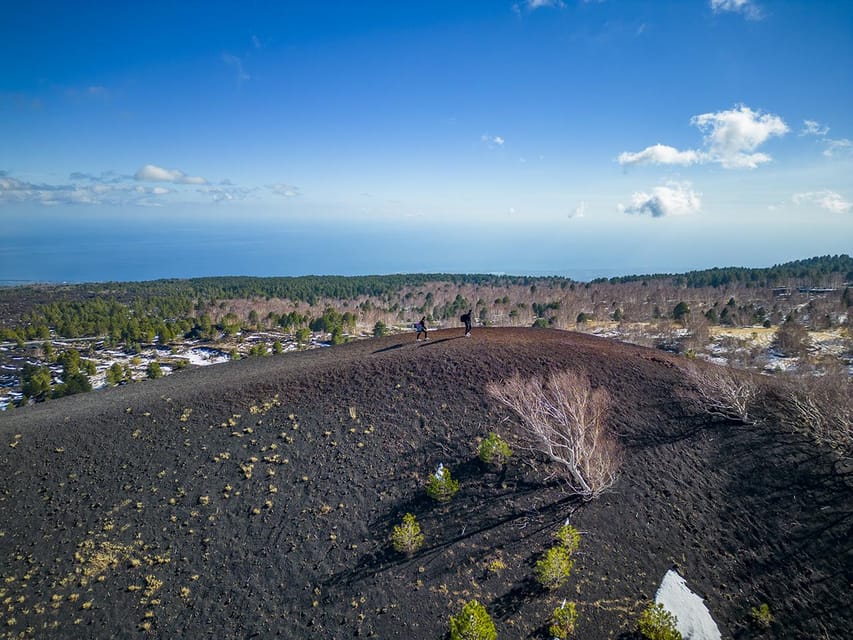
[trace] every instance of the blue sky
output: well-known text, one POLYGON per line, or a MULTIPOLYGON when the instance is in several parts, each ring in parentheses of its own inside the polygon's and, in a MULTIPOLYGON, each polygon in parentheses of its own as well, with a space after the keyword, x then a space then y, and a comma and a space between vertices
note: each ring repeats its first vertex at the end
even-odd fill
POLYGON ((421 2, 66 3, 32 2, 7 8, 0 29, 0 51, 7 63, 0 77, 0 221, 0 278, 65 280, 163 277, 237 273, 274 274, 422 271, 497 271, 585 276, 737 265, 758 266, 853 248, 853 2, 750 0, 500 0, 454 1, 421 2), (137 250, 151 260, 126 260, 137 250))

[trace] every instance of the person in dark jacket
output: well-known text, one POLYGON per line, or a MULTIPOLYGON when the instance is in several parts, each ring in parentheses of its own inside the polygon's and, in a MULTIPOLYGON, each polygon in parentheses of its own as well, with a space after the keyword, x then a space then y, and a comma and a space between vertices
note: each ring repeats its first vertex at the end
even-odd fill
POLYGON ((468 312, 460 317, 460 321, 464 323, 465 327, 465 336, 470 338, 471 330, 471 316, 472 310, 469 308, 468 312))
POLYGON ((427 329, 427 325, 425 315, 420 321, 415 324, 415 328, 417 332, 416 340, 420 342, 420 336, 422 332, 424 336, 424 340, 428 340, 427 329))

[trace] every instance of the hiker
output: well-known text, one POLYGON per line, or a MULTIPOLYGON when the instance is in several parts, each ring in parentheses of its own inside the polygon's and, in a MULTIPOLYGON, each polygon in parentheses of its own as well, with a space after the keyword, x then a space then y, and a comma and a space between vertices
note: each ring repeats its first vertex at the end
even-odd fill
POLYGON ((420 334, 423 333, 424 335, 424 340, 428 340, 426 319, 424 315, 420 321, 415 324, 415 328, 417 332, 416 340, 420 342, 420 334))
POLYGON ((471 316, 472 310, 469 308, 468 312, 460 317, 460 321, 464 323, 465 327, 465 336, 470 338, 471 330, 471 316))

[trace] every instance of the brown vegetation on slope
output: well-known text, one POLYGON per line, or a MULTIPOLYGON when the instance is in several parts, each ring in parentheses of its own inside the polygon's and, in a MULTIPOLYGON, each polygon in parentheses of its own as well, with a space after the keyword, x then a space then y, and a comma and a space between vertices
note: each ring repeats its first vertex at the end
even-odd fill
POLYGON ((770 420, 752 426, 707 415, 675 356, 583 335, 549 330, 482 329, 466 340, 459 331, 430 332, 431 341, 417 343, 408 335, 186 371, 171 377, 45 403, 0 416, 0 567, 1 637, 220 637, 436 638, 447 632, 447 618, 473 597, 486 606, 503 638, 545 638, 549 615, 565 597, 577 603, 579 638, 628 638, 666 569, 676 565, 693 589, 704 596, 725 637, 842 638, 853 622, 849 605, 853 512, 850 469, 832 452, 770 420), (625 452, 619 478, 612 491, 587 504, 566 495, 557 482, 545 482, 547 462, 514 456, 503 469, 488 468, 477 459, 477 440, 495 429, 512 443, 516 418, 486 395, 486 384, 513 376, 543 376, 558 370, 586 371, 594 388, 605 388, 611 397, 610 424, 625 452), (569 583, 554 592, 545 592, 534 580, 534 565, 567 517, 583 534, 569 583), (410 556, 393 551, 388 536, 406 513, 415 514, 424 534, 424 545, 410 556), (423 485, 440 462, 450 469, 461 490, 448 504, 438 504, 426 496, 423 485), (767 633, 749 628, 749 609, 768 602, 775 621, 767 633))

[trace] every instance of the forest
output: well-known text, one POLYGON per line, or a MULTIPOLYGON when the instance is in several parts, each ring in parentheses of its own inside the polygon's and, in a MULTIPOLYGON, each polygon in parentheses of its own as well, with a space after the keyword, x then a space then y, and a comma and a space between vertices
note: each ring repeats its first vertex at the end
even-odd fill
POLYGON ((853 362, 853 337, 850 330, 853 259, 846 255, 813 258, 762 269, 723 268, 673 275, 631 276, 583 283, 557 277, 438 274, 406 274, 382 276, 309 276, 289 278, 229 277, 70 285, 39 285, 0 289, 0 407, 170 374, 192 364, 202 364, 346 342, 357 338, 405 332, 423 317, 431 330, 459 326, 459 316, 471 310, 477 327, 502 326, 570 329, 763 372, 821 373, 847 379, 853 362))
POLYGON ((479 321, 518 325, 541 320, 552 326, 561 322, 557 310, 580 305, 573 319, 582 321, 605 317, 616 319, 649 320, 671 315, 680 301, 685 304, 676 315, 683 315, 691 300, 705 302, 703 312, 712 324, 760 324, 771 319, 772 309, 746 301, 767 297, 756 290, 780 289, 787 296, 799 289, 827 288, 841 290, 839 305, 849 304, 850 295, 843 285, 853 281, 853 258, 847 255, 817 257, 764 268, 718 268, 679 274, 629 276, 579 283, 566 278, 463 274, 406 274, 369 276, 225 277, 69 285, 39 285, 0 289, 0 339, 19 343, 52 338, 106 337, 113 344, 151 343, 157 337, 164 343, 183 337, 210 337, 217 331, 232 334, 249 327, 278 327, 286 330, 309 326, 352 328, 365 317, 381 315, 384 322, 406 321, 406 313, 423 314, 432 322, 445 322, 476 305, 479 321), (447 291, 507 292, 492 300, 482 297, 472 300, 460 293, 447 297, 447 291), (684 293, 669 310, 657 303, 676 298, 676 292, 685 289, 708 289, 703 295, 684 293), (751 289, 738 306, 736 297, 729 297, 722 306, 716 293, 751 289), (634 284, 652 293, 638 307, 634 284), (611 300, 611 309, 601 309, 601 300, 611 300), (329 309, 338 310, 338 318, 329 309))

